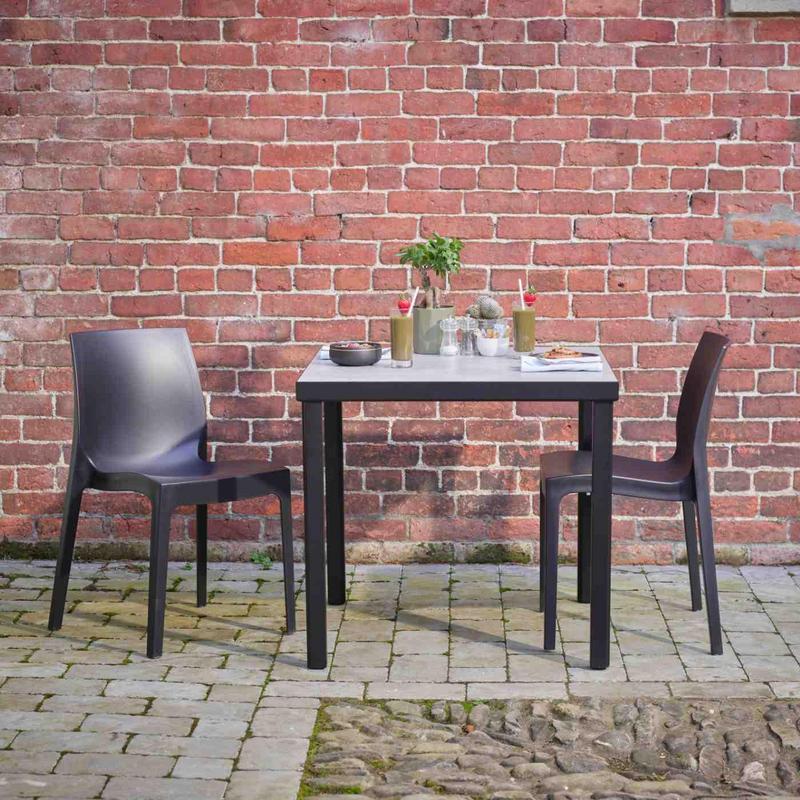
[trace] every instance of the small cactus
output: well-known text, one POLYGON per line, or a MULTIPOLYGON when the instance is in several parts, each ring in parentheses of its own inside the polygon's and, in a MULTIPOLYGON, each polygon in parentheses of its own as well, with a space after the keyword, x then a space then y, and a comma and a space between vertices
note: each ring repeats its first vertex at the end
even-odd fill
POLYGON ((488 295, 480 295, 476 303, 469 309, 476 309, 477 314, 469 314, 475 316, 479 319, 500 319, 503 315, 503 310, 498 302, 488 295))

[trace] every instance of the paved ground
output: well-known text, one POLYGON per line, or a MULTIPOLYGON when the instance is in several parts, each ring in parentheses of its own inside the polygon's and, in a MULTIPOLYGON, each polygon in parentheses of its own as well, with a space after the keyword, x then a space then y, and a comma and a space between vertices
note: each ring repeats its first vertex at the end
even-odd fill
POLYGON ((713 798, 797 798, 800 791, 798 705, 776 700, 692 700, 639 698, 635 700, 519 701, 485 703, 386 701, 332 701, 323 705, 303 786, 304 800, 340 800, 344 794, 357 794, 365 800, 432 800, 443 795, 449 800, 587 800, 709 800, 713 798))
POLYGON ((305 636, 282 636, 282 592, 279 569, 262 570, 252 565, 222 564, 212 566, 212 600, 204 610, 194 608, 192 567, 173 565, 164 658, 154 662, 143 658, 147 572, 138 564, 75 565, 64 630, 51 636, 45 629, 53 564, 0 561, 0 791, 1 797, 132 798, 204 798, 295 800, 321 698, 455 700, 509 699, 548 700, 591 698, 799 698, 800 687, 800 568, 720 568, 725 655, 709 657, 704 614, 689 612, 687 571, 679 567, 618 569, 614 575, 612 667, 599 673, 587 669, 588 608, 574 603, 574 569, 560 570, 558 652, 542 653, 536 569, 516 566, 376 566, 351 569, 348 606, 329 610, 331 666, 327 673, 304 669, 305 636))

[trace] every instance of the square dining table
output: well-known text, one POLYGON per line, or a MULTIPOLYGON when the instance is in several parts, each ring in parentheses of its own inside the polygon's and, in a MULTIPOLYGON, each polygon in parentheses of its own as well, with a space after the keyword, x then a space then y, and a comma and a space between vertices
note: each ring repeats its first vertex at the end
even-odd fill
POLYGON ((306 587, 307 665, 313 670, 327 667, 326 575, 326 542, 327 546, 327 592, 332 606, 345 603, 345 537, 342 417, 343 401, 529 401, 543 402, 578 401, 578 449, 592 452, 592 492, 578 497, 578 601, 590 603, 590 667, 601 670, 609 666, 611 557, 611 488, 613 405, 619 395, 619 383, 599 348, 581 346, 581 350, 602 355, 602 371, 522 372, 520 357, 511 355, 498 357, 414 355, 412 368, 394 369, 388 357, 369 367, 342 367, 316 355, 296 383, 296 398, 302 405, 306 587))

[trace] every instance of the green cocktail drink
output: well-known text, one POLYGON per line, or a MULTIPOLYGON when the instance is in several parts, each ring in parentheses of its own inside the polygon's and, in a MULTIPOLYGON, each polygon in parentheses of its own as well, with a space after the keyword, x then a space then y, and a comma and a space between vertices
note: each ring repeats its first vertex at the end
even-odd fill
POLYGON ((391 333, 391 346, 392 366, 400 368, 411 367, 413 358, 413 319, 411 315, 401 314, 395 314, 390 317, 391 333))
POLYGON ((512 309, 513 319, 514 351, 524 353, 532 351, 535 347, 536 343, 535 330, 535 324, 536 320, 535 309, 531 306, 521 307, 517 306, 512 309))

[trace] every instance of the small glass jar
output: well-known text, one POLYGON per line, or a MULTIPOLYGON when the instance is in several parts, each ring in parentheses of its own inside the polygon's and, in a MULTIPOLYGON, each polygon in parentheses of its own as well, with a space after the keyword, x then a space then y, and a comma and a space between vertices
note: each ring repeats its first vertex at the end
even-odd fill
POLYGON ((449 317, 440 321, 440 326, 442 330, 442 340, 439 352, 440 356, 457 356, 459 353, 459 347, 457 333, 459 326, 459 321, 454 317, 449 317))
POLYGON ((469 356, 475 355, 476 351, 476 336, 478 329, 478 321, 471 317, 467 316, 460 319, 461 338, 460 347, 460 355, 469 356))

